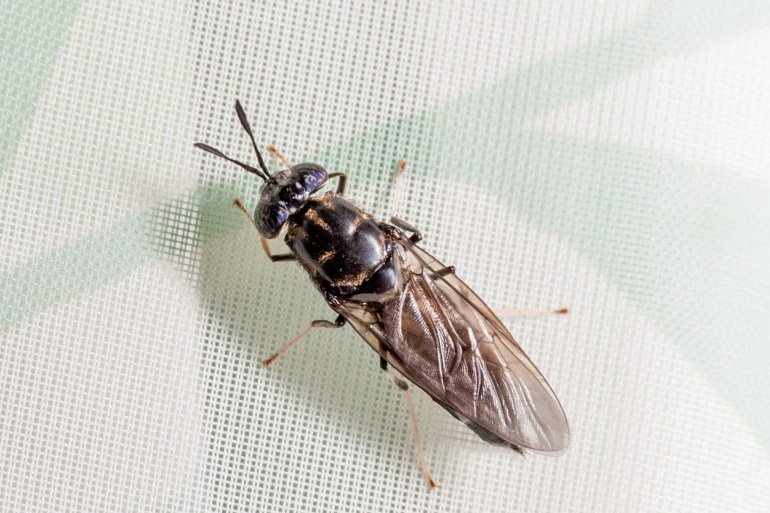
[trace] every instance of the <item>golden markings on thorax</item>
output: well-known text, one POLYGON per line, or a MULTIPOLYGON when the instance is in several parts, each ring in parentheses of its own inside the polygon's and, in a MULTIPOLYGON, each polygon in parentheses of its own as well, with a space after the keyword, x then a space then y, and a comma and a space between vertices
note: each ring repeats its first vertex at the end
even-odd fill
POLYGON ((337 206, 332 200, 333 196, 329 195, 330 194, 325 194, 325 195, 318 197, 317 200, 320 203, 325 207, 331 210, 336 210, 337 206))
POLYGON ((344 280, 339 280, 335 281, 334 285, 342 287, 360 286, 369 276, 369 271, 365 270, 354 276, 344 280))
POLYGON ((312 210, 307 210, 305 213, 305 218, 325 231, 330 234, 331 234, 333 230, 329 224, 324 219, 320 217, 316 211, 312 210))
POLYGON ((330 250, 323 253, 318 257, 317 262, 321 265, 322 265, 332 258, 333 258, 336 253, 334 250, 330 250))

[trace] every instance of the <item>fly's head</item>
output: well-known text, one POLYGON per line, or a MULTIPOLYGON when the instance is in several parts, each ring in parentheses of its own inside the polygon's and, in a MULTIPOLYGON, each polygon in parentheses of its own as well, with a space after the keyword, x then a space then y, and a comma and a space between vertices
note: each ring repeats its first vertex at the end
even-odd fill
POLYGON ((260 198, 255 213, 254 220, 261 235, 266 238, 271 239, 277 236, 291 215, 300 210, 310 196, 326 184, 328 180, 328 174, 320 165, 309 163, 298 164, 272 175, 268 171, 260 152, 245 113, 239 101, 236 100, 235 109, 240 122, 250 138, 259 163, 259 169, 229 157, 215 148, 203 143, 195 143, 196 147, 238 165, 246 171, 256 175, 265 182, 260 191, 260 198))
POLYGON ((296 164, 288 169, 272 175, 261 188, 259 201, 254 216, 256 224, 261 235, 269 239, 276 237, 280 232, 290 216, 302 208, 310 196, 324 186, 328 180, 328 174, 320 165, 309 163, 296 164))

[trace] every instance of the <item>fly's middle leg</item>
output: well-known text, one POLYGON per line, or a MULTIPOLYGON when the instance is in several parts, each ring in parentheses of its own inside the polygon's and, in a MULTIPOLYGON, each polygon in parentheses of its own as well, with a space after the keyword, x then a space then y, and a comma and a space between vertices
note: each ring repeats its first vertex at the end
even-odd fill
POLYGON ((400 205, 400 198, 403 185, 403 176, 407 163, 406 159, 402 159, 399 163, 396 175, 396 180, 394 192, 394 196, 391 214, 391 218, 396 217, 396 213, 400 205))
POLYGON ((402 230, 412 233, 409 238, 412 243, 417 243, 423 239, 421 232, 415 227, 402 219, 396 215, 400 202, 401 193, 403 186, 403 175, 407 164, 407 160, 401 160, 397 171, 392 214, 390 218, 390 223, 402 230))
POLYGON ((326 320, 317 320, 313 321, 298 335, 292 339, 266 359, 262 361, 262 366, 266 368, 276 359, 291 348, 295 344, 307 335, 312 329, 319 328, 342 328, 346 323, 346 319, 340 314, 334 322, 326 320))
POLYGON ((417 228, 403 220, 393 215, 390 219, 391 224, 402 230, 410 232, 412 234, 409 238, 410 242, 417 243, 423 239, 421 232, 417 228))

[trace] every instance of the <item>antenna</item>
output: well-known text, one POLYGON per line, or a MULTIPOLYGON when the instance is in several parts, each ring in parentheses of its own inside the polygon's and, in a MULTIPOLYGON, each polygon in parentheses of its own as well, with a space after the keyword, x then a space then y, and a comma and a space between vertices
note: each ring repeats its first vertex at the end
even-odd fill
POLYGON ((202 150, 215 155, 219 157, 227 160, 241 167, 248 172, 255 174, 261 178, 265 181, 268 181, 268 177, 261 171, 253 167, 231 158, 227 156, 220 151, 210 146, 203 143, 195 143, 194 146, 202 150))
POLYGON ((239 119, 242 126, 249 136, 251 140, 259 162, 259 164, 262 170, 269 179, 271 176, 266 167, 257 145, 250 126, 245 113, 238 99, 236 99, 235 105, 235 109, 239 119))

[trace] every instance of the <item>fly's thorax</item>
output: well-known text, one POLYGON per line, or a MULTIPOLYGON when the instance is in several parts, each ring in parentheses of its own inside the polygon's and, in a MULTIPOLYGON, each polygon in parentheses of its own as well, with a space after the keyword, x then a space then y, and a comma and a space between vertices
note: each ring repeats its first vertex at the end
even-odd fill
POLYGON ((308 199, 302 208, 291 217, 285 241, 301 264, 321 288, 332 289, 339 295, 353 295, 361 289, 373 284, 370 280, 383 282, 377 289, 387 286, 393 280, 377 273, 389 262, 392 252, 391 240, 374 219, 345 198, 331 193, 322 196, 308 199))
POLYGON ((311 195, 319 190, 328 180, 328 174, 320 165, 309 163, 303 163, 293 166, 289 169, 273 174, 260 190, 260 196, 254 218, 261 235, 270 239, 276 237, 291 216, 301 209, 311 195))

